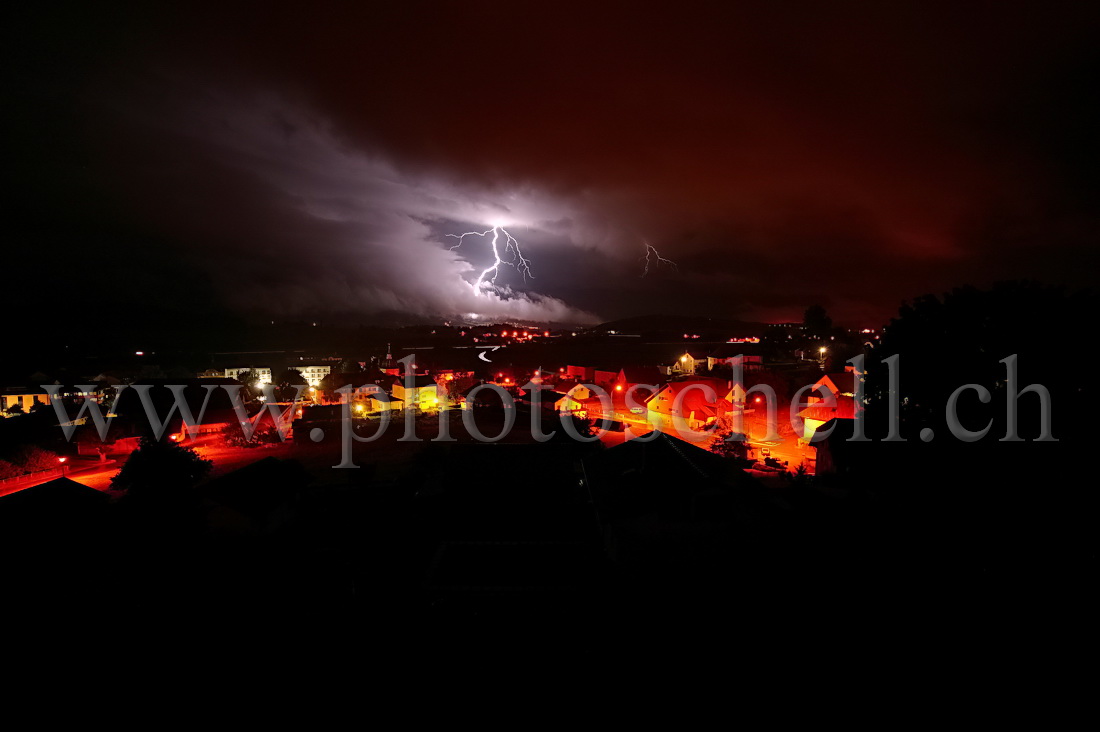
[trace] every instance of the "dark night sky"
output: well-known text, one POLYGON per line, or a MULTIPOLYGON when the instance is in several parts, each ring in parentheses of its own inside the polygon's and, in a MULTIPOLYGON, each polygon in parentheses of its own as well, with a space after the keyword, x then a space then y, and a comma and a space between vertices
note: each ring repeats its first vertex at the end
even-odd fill
POLYGON ((1087 3, 857 3, 804 4, 597 4, 372 3, 351 11, 259 4, 207 9, 111 9, 99 3, 6 11, 3 34, 8 222, 6 317, 132 313, 153 322, 163 313, 293 316, 403 310, 428 315, 461 313, 561 320, 607 319, 653 312, 687 312, 769 320, 798 319, 806 305, 822 302, 838 320, 870 324, 888 318, 905 297, 1021 276, 1074 286, 1092 284, 1096 266, 1098 13, 1087 3), (498 291, 475 294, 470 284, 487 264, 488 242, 468 239, 456 251, 446 234, 486 228, 499 219, 521 240, 535 280, 502 268, 498 291), (643 276, 645 241, 679 264, 643 276), (34 277, 14 274, 15 261, 34 269, 34 277))

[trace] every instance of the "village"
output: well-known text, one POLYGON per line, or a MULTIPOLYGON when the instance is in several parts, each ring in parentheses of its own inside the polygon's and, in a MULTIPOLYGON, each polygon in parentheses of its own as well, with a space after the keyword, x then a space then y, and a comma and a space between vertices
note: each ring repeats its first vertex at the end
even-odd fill
MULTIPOLYGON (((609 447, 659 431, 702 449, 734 458, 738 466, 761 478, 818 474, 832 459, 818 460, 825 442, 814 437, 826 422, 855 418, 859 375, 846 359, 876 334, 799 323, 731 329, 729 323, 670 334, 667 327, 631 328, 630 322, 587 330, 550 330, 513 324, 473 327, 436 326, 392 332, 386 344, 341 355, 289 350, 213 355, 227 363, 188 373, 151 364, 155 354, 135 353, 128 369, 108 369, 82 378, 91 384, 32 384, 5 390, 2 411, 8 417, 48 410, 75 430, 67 465, 52 465, 70 474, 87 459, 124 461, 159 414, 170 415, 162 425, 172 441, 209 450, 212 443, 241 450, 261 443, 335 440, 341 418, 349 416, 358 435, 378 431, 371 422, 399 423, 414 419, 425 439, 438 439, 442 421, 453 423, 461 434, 470 432, 462 424, 504 423, 504 409, 515 410, 511 420, 528 439, 535 419, 551 434, 565 419, 609 447), (164 388, 174 383, 188 395, 185 404, 199 422, 189 429, 164 388), (84 411, 93 404, 118 421, 102 436, 84 411), (226 389, 230 399, 195 399, 212 389, 226 389), (150 390, 156 396, 157 407, 145 417, 150 390), (250 422, 242 439, 239 426, 242 416, 250 422)), ((8 471, 7 480, 22 485, 32 476, 8 471)), ((111 471, 99 468, 97 487, 104 487, 111 471)))

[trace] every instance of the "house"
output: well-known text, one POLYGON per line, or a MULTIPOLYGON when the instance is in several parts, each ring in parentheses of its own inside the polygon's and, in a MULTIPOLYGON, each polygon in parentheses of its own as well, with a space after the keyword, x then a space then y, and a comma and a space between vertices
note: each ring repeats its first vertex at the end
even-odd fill
MULTIPOLYGON (((625 392, 633 386, 642 385, 648 385, 658 388, 668 380, 657 367, 635 366, 628 366, 621 369, 614 382, 614 390, 620 392, 625 392)), ((654 390, 646 390, 650 393, 654 390)))
MULTIPOLYGON (((563 394, 559 392, 548 392, 555 397, 554 406, 554 410, 559 413, 567 413, 582 418, 587 418, 587 407, 578 399, 569 394, 563 394)), ((544 394, 544 399, 548 396, 544 394)))
POLYGON ((379 391, 386 392, 390 391, 398 378, 375 369, 360 373, 330 373, 323 377, 316 388, 323 403, 338 403, 344 398, 340 390, 350 388, 350 396, 353 401, 365 401, 370 399, 371 395, 379 391))
POLYGON ((47 391, 39 386, 26 386, 24 387, 12 387, 4 390, 0 397, 0 410, 5 412, 20 411, 27 414, 37 404, 48 405, 52 402, 47 391))
POLYGON ((237 380, 242 372, 250 372, 259 378, 259 384, 268 384, 272 383, 272 369, 269 367, 231 367, 225 369, 224 374, 225 378, 237 380))
POLYGON ((460 391, 458 397, 463 409, 470 409, 474 407, 501 407, 501 399, 495 392, 495 390, 488 388, 483 388, 478 390, 471 401, 470 395, 474 390, 485 385, 486 382, 478 382, 460 391))
POLYGON ((608 557, 623 567, 645 568, 645 576, 658 567, 667 567, 675 573, 714 561, 714 570, 720 573, 730 570, 714 557, 714 544, 727 541, 735 534, 734 520, 741 529, 771 509, 769 498, 760 484, 731 461, 661 431, 653 440, 630 440, 583 459, 583 476, 596 505, 608 557))
POLYGON ((578 382, 596 385, 606 390, 610 390, 618 376, 620 370, 607 366, 584 366, 570 365, 565 367, 565 376, 578 382))
POLYGON ((706 358, 698 354, 693 354, 690 352, 683 352, 669 368, 670 375, 674 373, 683 374, 695 374, 697 370, 702 363, 706 363, 706 358))
POLYGON ((590 367, 574 365, 566 365, 562 371, 566 377, 580 382, 591 381, 593 375, 590 367))
POLYGON ((86 599, 103 587, 102 580, 121 549, 110 496, 65 477, 55 479, 0 497, 0 550, 5 558, 4 589, 6 597, 42 598, 41 592, 61 591, 65 597, 86 599))
POLYGON ((64 557, 68 562, 88 551, 93 535, 103 528, 111 500, 107 494, 65 477, 58 478, 0 497, 0 542, 12 541, 12 554, 5 554, 8 563, 16 563, 17 558, 35 559, 43 552, 55 551, 64 556, 71 550, 74 554, 64 557))
MULTIPOLYGON (((837 372, 824 375, 814 385, 827 387, 835 396, 845 396, 851 398, 855 396, 856 380, 856 373, 850 368, 842 372, 837 372)), ((813 397, 816 393, 820 398, 820 393, 816 392, 812 392, 808 395, 813 397)))
POLYGON ((440 403, 438 386, 435 380, 429 376, 418 375, 413 377, 411 387, 406 387, 404 379, 396 381, 392 387, 392 396, 402 401, 405 407, 418 407, 423 410, 438 408, 440 403))
POLYGON ((855 393, 857 376, 852 369, 846 371, 827 374, 823 376, 814 384, 815 388, 806 394, 806 407, 800 411, 799 416, 804 420, 802 438, 807 442, 812 442, 816 433, 826 422, 833 419, 846 420, 854 419, 856 410, 855 393), (836 401, 835 407, 828 407, 819 388, 829 389, 836 401))
POLYGON ((309 481, 308 472, 296 461, 267 457, 212 480, 202 488, 207 507, 205 518, 208 526, 218 532, 249 535, 270 534, 291 522, 294 508, 309 481))
POLYGON ((751 343, 724 343, 715 348, 707 357, 707 366, 710 371, 720 364, 735 368, 739 366, 745 371, 755 371, 763 368, 763 360, 759 345, 751 343))
POLYGON ((370 412, 376 412, 400 410, 404 405, 403 400, 379 390, 371 393, 369 397, 369 404, 368 408, 370 412))
MULTIPOLYGON (((544 412, 569 413, 582 418, 587 416, 587 408, 584 403, 568 394, 542 387, 539 391, 539 405, 544 412)), ((531 390, 527 390, 527 398, 517 400, 521 403, 531 404, 530 398, 531 390)))
POLYGON ((679 416, 686 420, 689 428, 698 429, 714 422, 723 414, 730 414, 736 409, 743 408, 745 392, 741 386, 720 379, 694 378, 667 383, 645 401, 647 409, 655 415, 668 418, 673 416, 679 399, 679 416), (705 387, 712 389, 717 398, 713 401, 708 401, 705 387))
POLYGON ((592 392, 590 388, 582 383, 575 383, 570 385, 569 383, 559 383, 556 390, 567 394, 573 399, 577 401, 582 402, 592 398, 592 392))
POLYGON ((293 367, 302 374, 309 386, 317 388, 321 385, 322 380, 332 372, 332 365, 319 363, 302 363, 293 367))
POLYGON ((511 387, 517 384, 516 379, 516 375, 511 367, 498 367, 498 369, 492 376, 489 382, 506 387, 511 387))
POLYGON ((619 370, 608 366, 596 367, 593 370, 593 383, 598 386, 606 390, 611 391, 619 374, 619 370))

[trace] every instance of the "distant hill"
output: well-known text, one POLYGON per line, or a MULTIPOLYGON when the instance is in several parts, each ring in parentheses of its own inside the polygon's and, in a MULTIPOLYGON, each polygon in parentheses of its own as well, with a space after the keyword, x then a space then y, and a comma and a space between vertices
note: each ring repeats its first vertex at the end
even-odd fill
POLYGON ((603 333, 614 331, 625 334, 637 334, 650 337, 663 336, 682 338, 684 334, 699 335, 701 339, 716 340, 726 340, 733 337, 741 337, 762 336, 768 324, 755 322, 697 316, 661 315, 645 315, 610 321, 585 330, 591 333, 603 333))

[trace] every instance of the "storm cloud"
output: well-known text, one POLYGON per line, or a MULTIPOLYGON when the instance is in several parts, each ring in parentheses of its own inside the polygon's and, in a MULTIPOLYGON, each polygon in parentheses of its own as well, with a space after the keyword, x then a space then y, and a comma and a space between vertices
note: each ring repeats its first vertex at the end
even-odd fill
MULTIPOLYGON (((669 7, 472 4, 334 6, 149 8, 115 15, 85 9, 64 15, 27 10, 9 48, 20 208, 44 220, 64 210, 76 232, 124 230, 141 247, 156 247, 165 271, 181 265, 209 280, 212 296, 234 312, 280 314, 399 311, 429 316, 469 315, 578 322, 652 312, 695 312, 768 320, 796 319, 808 304, 823 303, 839 319, 872 325, 890 316, 902 299, 963 284, 1029 276, 1071 285, 1090 284, 1097 267, 1096 11, 1080 4, 967 6, 944 3, 755 6, 690 3, 669 7), (476 292, 473 283, 492 258, 487 242, 466 238, 456 250, 450 234, 481 230, 502 220, 523 244, 535 279, 503 266, 494 289, 476 292), (642 276, 646 242, 679 265, 642 276)), ((88 250, 86 237, 59 233, 34 240, 66 257, 88 250)))

